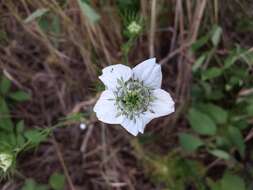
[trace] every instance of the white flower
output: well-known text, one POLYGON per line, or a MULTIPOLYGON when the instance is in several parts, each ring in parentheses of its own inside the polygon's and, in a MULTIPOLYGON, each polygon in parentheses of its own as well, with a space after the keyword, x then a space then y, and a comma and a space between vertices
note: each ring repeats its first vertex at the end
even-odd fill
POLYGON ((11 154, 7 153, 1 153, 0 156, 0 169, 1 169, 5 172, 9 169, 12 164, 13 160, 13 156, 11 154))
POLYGON ((102 70, 102 74, 99 78, 107 88, 102 93, 94 108, 94 110, 99 120, 105 123, 112 124, 120 124, 130 133, 136 136, 139 132, 143 133, 145 127, 152 119, 167 115, 174 112, 174 102, 169 93, 161 89, 162 75, 161 66, 156 63, 156 58, 151 58, 139 64, 132 69, 127 66, 120 64, 108 66, 102 70))

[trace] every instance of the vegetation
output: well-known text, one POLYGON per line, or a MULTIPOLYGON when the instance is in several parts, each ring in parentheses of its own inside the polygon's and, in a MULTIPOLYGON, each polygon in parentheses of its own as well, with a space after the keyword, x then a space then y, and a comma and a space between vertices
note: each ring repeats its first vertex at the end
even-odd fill
POLYGON ((200 190, 249 190, 253 188, 253 153, 252 149, 253 135, 253 25, 252 2, 248 0, 149 0, 107 0, 2 0, 0 5, 0 189, 16 190, 20 189, 25 190, 129 189, 200 190), (153 120, 145 130, 145 134, 134 137, 116 125, 106 125, 98 121, 93 111, 93 107, 104 87, 98 78, 103 68, 109 65, 121 63, 132 67, 150 57, 156 57, 162 67, 163 76, 162 87, 171 94, 176 104, 176 112, 170 116, 153 120))

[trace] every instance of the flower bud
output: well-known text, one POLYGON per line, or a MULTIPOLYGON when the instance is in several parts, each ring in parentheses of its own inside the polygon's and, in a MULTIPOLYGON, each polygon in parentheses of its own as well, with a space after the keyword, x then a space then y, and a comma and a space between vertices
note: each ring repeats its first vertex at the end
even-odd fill
POLYGON ((127 28, 130 33, 131 34, 135 35, 139 34, 142 28, 142 26, 135 21, 132 21, 128 26, 127 28))

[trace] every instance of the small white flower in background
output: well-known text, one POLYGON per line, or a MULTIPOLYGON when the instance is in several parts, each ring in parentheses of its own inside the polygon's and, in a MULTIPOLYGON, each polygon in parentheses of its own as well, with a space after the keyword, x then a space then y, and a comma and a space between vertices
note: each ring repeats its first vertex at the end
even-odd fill
POLYGON ((85 123, 81 123, 80 125, 80 129, 83 130, 84 130, 88 127, 87 126, 85 123))
POLYGON ((105 123, 112 124, 121 124, 127 131, 136 136, 139 132, 143 133, 145 127, 152 119, 167 115, 174 112, 174 102, 169 93, 161 89, 162 76, 161 67, 160 65, 156 63, 156 59, 152 58, 142 62, 132 69, 127 66, 120 64, 108 66, 102 70, 102 74, 99 78, 107 88, 102 93, 94 108, 94 110, 99 120, 105 123))
POLYGON ((142 27, 142 26, 135 21, 132 21, 128 26, 127 28, 129 32, 133 34, 137 34, 141 31, 142 27))
POLYGON ((5 153, 1 153, 0 156, 0 169, 1 169, 5 172, 9 169, 12 164, 13 160, 13 156, 11 154, 5 153))

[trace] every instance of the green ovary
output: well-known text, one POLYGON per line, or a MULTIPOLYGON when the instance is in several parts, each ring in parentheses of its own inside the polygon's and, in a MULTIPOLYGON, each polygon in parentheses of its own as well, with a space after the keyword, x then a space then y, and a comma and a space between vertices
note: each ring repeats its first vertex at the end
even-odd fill
POLYGON ((131 110, 138 110, 140 108, 141 104, 142 100, 141 102, 142 97, 138 94, 140 93, 136 91, 131 91, 133 92, 129 92, 124 96, 123 101, 124 104, 126 109, 130 111, 131 110))
POLYGON ((117 115, 123 115, 130 119, 131 120, 136 120, 134 119, 138 117, 143 113, 150 109, 150 104, 153 100, 153 98, 151 94, 151 89, 143 85, 143 83, 137 80, 130 79, 129 81, 125 82, 119 82, 120 86, 115 93, 116 95, 116 101, 117 111, 118 111, 117 115))

